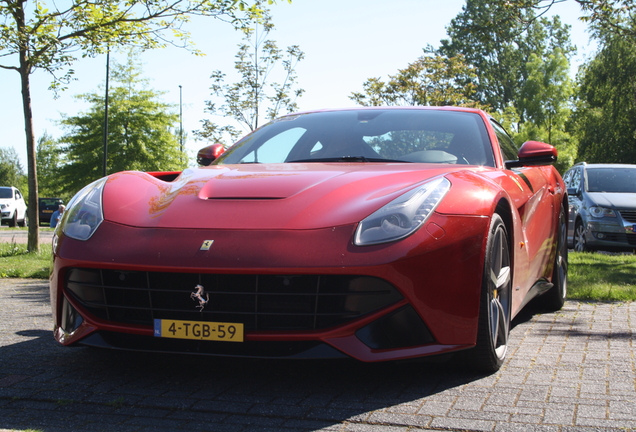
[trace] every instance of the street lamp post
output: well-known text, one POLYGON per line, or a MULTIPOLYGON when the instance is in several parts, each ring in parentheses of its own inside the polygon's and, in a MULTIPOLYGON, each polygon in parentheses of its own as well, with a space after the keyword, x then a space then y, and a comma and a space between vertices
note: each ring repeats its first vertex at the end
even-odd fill
POLYGON ((105 98, 105 104, 103 140, 103 176, 107 176, 107 164, 108 142, 108 118, 109 96, 109 48, 107 52, 106 71, 105 98))
POLYGON ((179 117, 180 121, 180 130, 179 134, 180 138, 180 148, 182 157, 183 159, 184 152, 183 143, 183 139, 182 112, 182 87, 183 86, 179 85, 180 105, 179 117))

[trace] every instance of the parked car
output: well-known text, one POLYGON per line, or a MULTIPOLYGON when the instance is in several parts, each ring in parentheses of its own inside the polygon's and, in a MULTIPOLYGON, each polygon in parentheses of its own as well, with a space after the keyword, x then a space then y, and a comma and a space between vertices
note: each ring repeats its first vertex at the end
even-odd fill
POLYGON ((569 200, 568 233, 568 246, 577 251, 632 251, 636 249, 636 165, 622 164, 588 164, 584 162, 575 165, 565 173, 564 177, 568 190, 569 200))
POLYGON ((14 187, 2 186, 4 187, 0 187, 0 201, 1 221, 7 223, 11 228, 19 225, 23 227, 27 226, 28 222, 27 207, 23 197, 19 190, 14 187))
POLYGON ((83 345, 124 349, 263 358, 351 358, 372 362, 465 351, 466 360, 473 368, 493 372, 501 366, 507 352, 511 319, 535 296, 547 307, 556 310, 563 306, 567 288, 566 187, 551 163, 557 159, 555 147, 530 140, 518 150, 500 125, 483 111, 468 108, 380 107, 307 112, 286 115, 254 131, 226 151, 218 144, 201 149, 197 158, 205 167, 163 173, 125 172, 113 174, 84 187, 70 202, 54 238, 54 269, 50 282, 55 338, 64 345, 83 345))
POLYGON ((50 224, 51 215, 58 210, 59 206, 65 203, 61 198, 39 198, 39 220, 41 224, 43 223, 50 224))

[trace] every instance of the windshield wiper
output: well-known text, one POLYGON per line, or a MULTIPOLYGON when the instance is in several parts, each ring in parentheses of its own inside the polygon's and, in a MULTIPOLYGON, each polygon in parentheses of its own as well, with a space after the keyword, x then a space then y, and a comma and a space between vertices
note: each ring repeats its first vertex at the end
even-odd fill
POLYGON ((362 156, 338 156, 340 157, 322 158, 311 158, 295 160, 291 161, 287 161, 287 163, 294 163, 317 162, 317 163, 324 162, 387 162, 409 162, 394 159, 374 158, 369 158, 362 156))

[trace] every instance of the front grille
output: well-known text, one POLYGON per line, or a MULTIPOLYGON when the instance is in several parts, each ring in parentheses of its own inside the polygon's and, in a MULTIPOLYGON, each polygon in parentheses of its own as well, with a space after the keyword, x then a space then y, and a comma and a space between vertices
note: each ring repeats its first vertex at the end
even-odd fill
POLYGON ((381 279, 373 277, 350 275, 265 275, 146 272, 72 268, 67 272, 66 283, 67 290, 89 312, 96 317, 116 323, 153 326, 153 319, 163 319, 243 323, 246 331, 318 330, 345 323, 401 300, 402 296, 392 285, 381 279), (202 285, 209 300, 202 310, 196 307, 200 304, 190 295, 196 291, 195 285, 202 285))
POLYGON ((629 245, 636 246, 636 234, 627 234, 627 241, 629 245))
POLYGON ((636 223, 636 211, 620 210, 619 212, 623 219, 628 222, 632 223, 636 223))

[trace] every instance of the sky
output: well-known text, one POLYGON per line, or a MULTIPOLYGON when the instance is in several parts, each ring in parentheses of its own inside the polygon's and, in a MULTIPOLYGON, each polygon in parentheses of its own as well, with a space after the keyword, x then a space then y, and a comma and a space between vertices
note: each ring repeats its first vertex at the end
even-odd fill
MULTIPOLYGON (((275 29, 269 36, 282 48, 297 44, 306 56, 296 67, 297 85, 306 92, 297 101, 300 110, 354 106, 349 97, 353 92, 362 90, 363 83, 370 77, 387 78, 417 59, 426 45, 439 46, 439 40, 446 38, 446 27, 461 10, 465 0, 293 0, 292 4, 279 0, 271 9, 275 29)), ((200 120, 211 117, 204 113, 205 101, 210 100, 211 73, 215 70, 226 72, 229 82, 235 82, 234 58, 243 35, 224 22, 209 18, 193 20, 187 28, 195 44, 205 55, 196 56, 182 49, 170 48, 145 52, 141 55, 144 76, 150 79, 150 88, 163 92, 162 101, 175 105, 175 113, 179 111, 180 97, 185 144, 192 166, 196 151, 208 143, 194 140, 191 130, 200 129, 200 120)), ((74 116, 89 107, 74 97, 78 94, 100 92, 105 80, 106 55, 95 58, 82 59, 73 65, 76 80, 56 99, 48 88, 51 78, 45 73, 37 70, 31 77, 32 104, 36 139, 47 133, 57 139, 65 133, 58 125, 62 115, 74 116)), ((26 146, 18 72, 0 69, 0 147, 14 147, 26 170, 26 146)), ((589 41, 585 25, 579 21, 580 11, 575 1, 569 0, 553 6, 551 13, 560 15, 563 22, 572 25, 572 41, 579 49, 574 61, 573 74, 577 65, 594 54, 594 46, 589 41)), ((127 53, 111 53, 111 62, 125 63, 127 53)))

